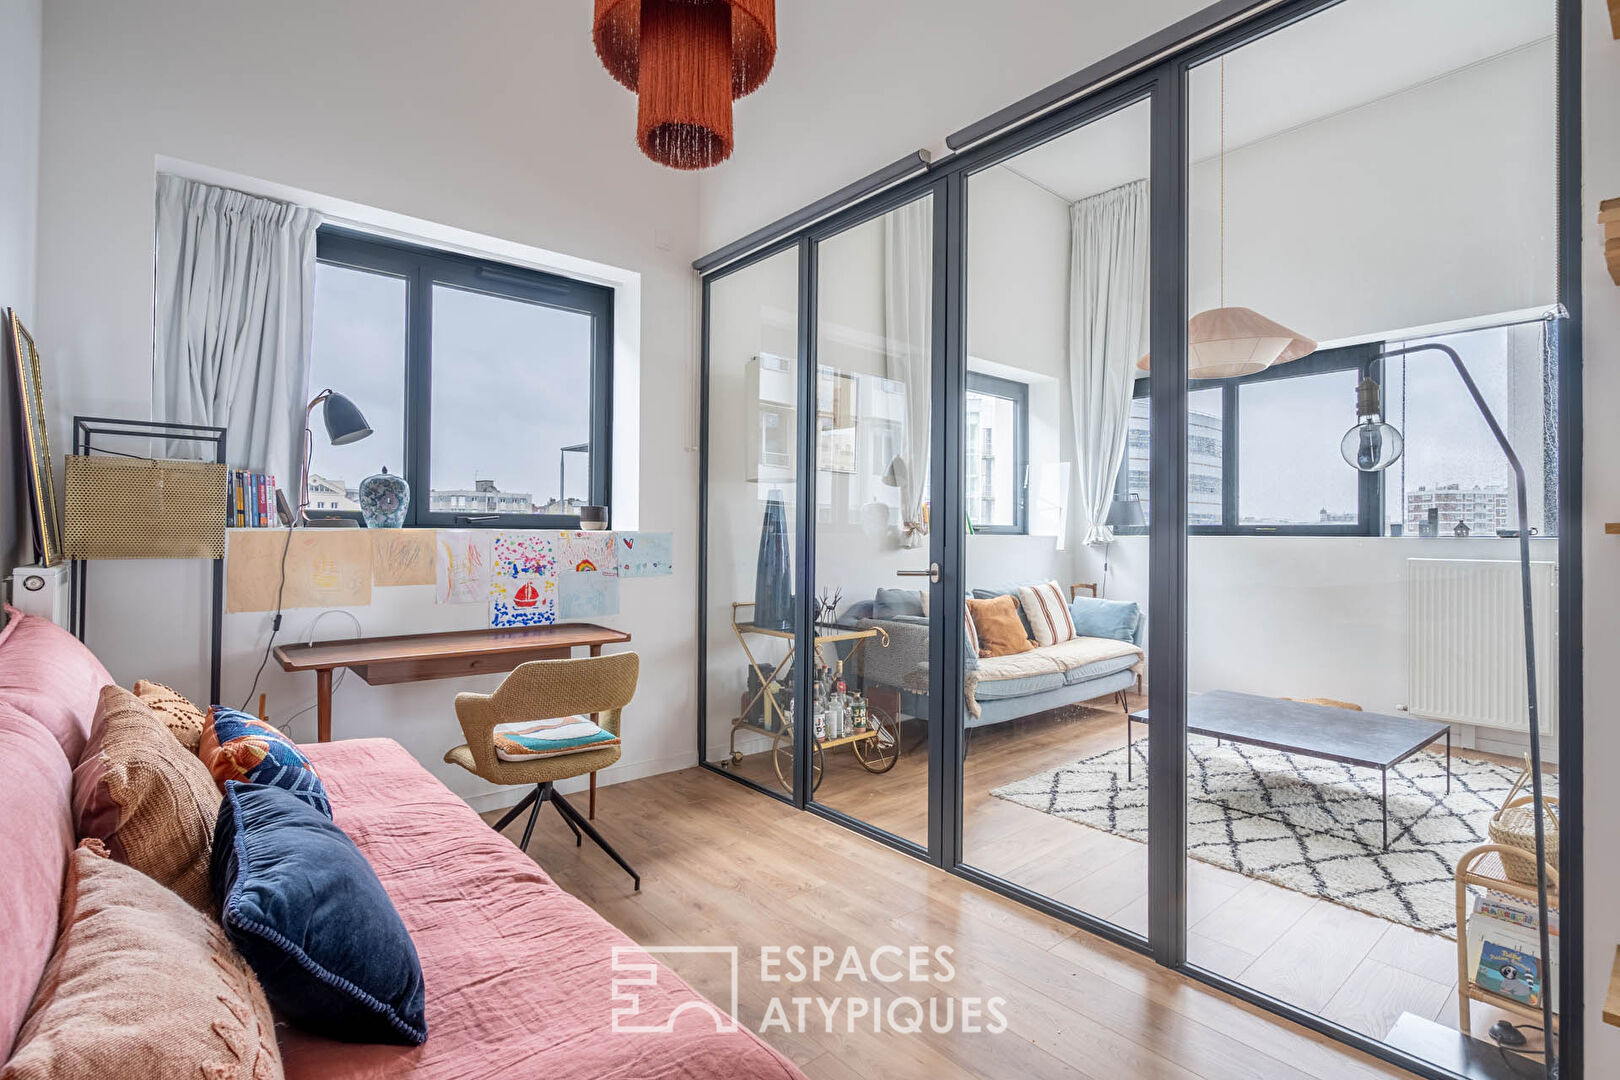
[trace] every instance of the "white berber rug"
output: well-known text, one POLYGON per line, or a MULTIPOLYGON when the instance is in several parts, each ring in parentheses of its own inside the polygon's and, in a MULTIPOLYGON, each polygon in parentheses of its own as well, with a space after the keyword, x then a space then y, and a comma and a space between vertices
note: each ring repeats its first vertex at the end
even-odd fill
MULTIPOLYGON (((1189 854, 1194 858, 1428 932, 1455 938, 1454 867, 1462 853, 1487 841, 1487 821, 1502 802, 1520 769, 1488 762, 1453 758, 1451 793, 1446 793, 1445 754, 1421 753, 1389 770, 1390 847, 1383 850, 1379 771, 1195 736, 1189 739, 1189 854)), ((1147 739, 1134 742, 1133 778, 1128 780, 1123 746, 995 789, 993 795, 1077 823, 1139 841, 1147 841, 1147 739)), ((1557 795, 1551 776, 1545 794, 1557 795)))

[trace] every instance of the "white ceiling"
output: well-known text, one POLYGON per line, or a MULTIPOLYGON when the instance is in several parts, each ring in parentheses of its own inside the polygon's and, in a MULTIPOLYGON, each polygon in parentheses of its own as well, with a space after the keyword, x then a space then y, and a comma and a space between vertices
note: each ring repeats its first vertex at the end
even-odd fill
MULTIPOLYGON (((1346 0, 1332 8, 1226 55, 1226 145, 1229 150, 1389 96, 1554 34, 1554 0, 1346 0)), ((1009 160, 1006 166, 1070 202, 1147 175, 1149 155, 1148 107, 1142 102, 1009 160)), ((1211 61, 1192 71, 1189 81, 1191 142, 1194 161, 1216 156, 1220 145, 1220 63, 1211 61)))

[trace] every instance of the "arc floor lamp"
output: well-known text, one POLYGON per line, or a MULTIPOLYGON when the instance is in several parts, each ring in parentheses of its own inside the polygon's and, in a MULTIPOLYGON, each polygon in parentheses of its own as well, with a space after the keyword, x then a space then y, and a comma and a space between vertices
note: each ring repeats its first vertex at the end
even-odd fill
MULTIPOLYGON (((1543 1040, 1546 1074, 1550 1080, 1558 1075, 1551 987, 1547 985, 1551 972, 1551 961, 1542 770, 1537 679, 1534 649, 1530 541, 1526 479, 1523 466, 1505 433, 1459 354, 1449 346, 1432 342, 1381 350, 1381 359, 1438 351, 1448 357, 1509 464, 1515 480, 1518 525, 1517 534, 1523 613, 1524 661, 1527 688, 1534 826, 1538 927, 1541 961, 1543 1040)), ((1347 463, 1361 471, 1381 471, 1400 457, 1403 449, 1401 434, 1381 417, 1376 383, 1366 379, 1358 389, 1358 424, 1345 435, 1341 448, 1347 463)))

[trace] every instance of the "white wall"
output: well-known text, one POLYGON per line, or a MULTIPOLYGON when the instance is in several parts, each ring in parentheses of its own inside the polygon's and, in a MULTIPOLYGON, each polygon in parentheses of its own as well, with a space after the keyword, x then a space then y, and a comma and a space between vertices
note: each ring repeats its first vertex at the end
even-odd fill
MULTIPOLYGON (((625 756, 608 781, 693 762, 696 458, 691 413, 695 331, 696 178, 653 166, 634 147, 635 99, 606 76, 588 45, 589 10, 567 0, 500 0, 448 10, 432 0, 291 0, 275 7, 177 0, 122 4, 59 0, 45 9, 38 338, 54 366, 58 440, 73 413, 150 417, 154 173, 159 158, 179 159, 641 273, 641 466, 658 481, 641 486, 639 525, 675 532, 676 577, 626 584, 619 625, 631 631, 643 660, 642 693, 625 717, 625 756)), ((206 575, 191 565, 99 563, 90 573, 89 640, 119 679, 168 678, 199 696, 206 692, 206 575)), ((439 759, 460 738, 450 699, 477 679, 372 688, 351 677, 336 698, 337 735, 393 735, 462 794, 475 795, 483 786, 439 759)), ((228 626, 225 697, 239 702, 257 664, 269 617, 232 616, 228 626)), ((368 634, 430 628, 446 616, 405 596, 358 611, 368 634)), ((272 717, 284 718, 313 699, 310 679, 266 674, 272 717)), ((283 639, 302 637, 308 614, 288 618, 283 639)), ((313 737, 312 714, 293 728, 303 738, 313 737)), ((331 619, 320 633, 342 637, 345 624, 331 619)))
MULTIPOLYGON (((1188 682, 1190 691, 1225 689, 1282 697, 1325 697, 1354 702, 1371 711, 1393 713, 1407 704, 1407 560, 1414 559, 1515 560, 1517 542, 1493 538, 1350 538, 1193 536, 1188 541, 1188 682)), ((1108 593, 1114 599, 1146 599, 1147 537, 1130 536, 1115 541, 1108 593)), ((1457 744, 1513 754, 1525 753, 1526 740, 1507 733, 1462 728, 1457 744)), ((1534 539, 1531 558, 1539 562, 1557 562, 1556 540, 1534 539)), ((1556 747, 1548 747, 1548 760, 1556 760, 1556 747)))
MULTIPOLYGON (((0 307, 13 307, 27 326, 34 327, 36 287, 35 274, 39 166, 42 0, 5 0, 0 11, 0 133, 0 142, 7 150, 0 162, 0 307)), ((23 459, 10 451, 19 435, 14 377, 8 370, 0 381, 0 446, 5 460, 0 462, 0 575, 8 575, 15 563, 31 561, 30 514, 26 497, 27 483, 23 459)), ((47 381, 47 393, 55 394, 55 381, 47 381)))
MULTIPOLYGON (((1554 303, 1554 48, 1544 40, 1424 83, 1416 87, 1243 146, 1230 147, 1225 161, 1226 304, 1251 307, 1322 343, 1554 303)), ((1214 156, 1195 163, 1190 178, 1190 305, 1195 312, 1220 305, 1220 160, 1214 156)), ((1189 94, 1195 116, 1214 114, 1219 90, 1217 65, 1204 65, 1190 77, 1189 94)), ((1214 132, 1201 129, 1195 141, 1213 144, 1214 132)))
POLYGON ((1157 0, 1153 4, 1079 0, 882 0, 821 0, 780 5, 778 9, 779 55, 769 82, 736 106, 737 150, 732 159, 707 174, 702 184, 702 248, 712 250, 921 147, 944 153, 945 136, 1106 56, 1205 6, 1205 0, 1157 0))
POLYGON ((1620 699, 1620 663, 1616 663, 1616 642, 1620 640, 1620 549, 1616 538, 1604 534, 1604 522, 1620 519, 1620 429, 1611 419, 1620 405, 1620 289, 1610 279, 1603 256, 1603 231, 1594 223, 1598 202, 1620 194, 1620 45, 1611 32, 1607 8, 1601 0, 1586 0, 1583 30, 1583 184, 1581 214, 1584 237, 1581 266, 1584 307, 1584 406, 1585 426, 1583 508, 1585 687, 1585 805, 1586 988, 1587 1076, 1595 1078, 1620 1073, 1620 1029, 1601 1022, 1601 1012, 1620 934, 1620 861, 1614 857, 1620 843, 1620 787, 1611 780, 1620 757, 1620 728, 1615 719, 1614 702, 1620 699))

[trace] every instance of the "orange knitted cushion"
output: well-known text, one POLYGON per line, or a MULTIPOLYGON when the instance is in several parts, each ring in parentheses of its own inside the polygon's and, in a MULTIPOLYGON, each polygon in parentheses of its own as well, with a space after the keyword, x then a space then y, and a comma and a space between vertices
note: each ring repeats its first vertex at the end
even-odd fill
POLYGON ((968 613, 977 632, 979 657, 984 658, 1011 655, 1031 650, 1036 646, 1025 634, 1023 623, 1019 615, 1019 602, 1015 596, 1008 595, 987 599, 966 599, 968 613))
POLYGON ((134 692, 152 711, 186 749, 196 754, 207 718, 207 713, 178 692, 163 684, 139 679, 134 686, 134 692))
POLYGON ((71 856, 62 911, 62 931, 22 1028, 12 1057, 0 1071, 0 1080, 81 1080, 183 1078, 206 1080, 280 1080, 283 1075, 272 1015, 255 976, 216 923, 143 874, 106 857, 106 848, 89 839, 71 856))

